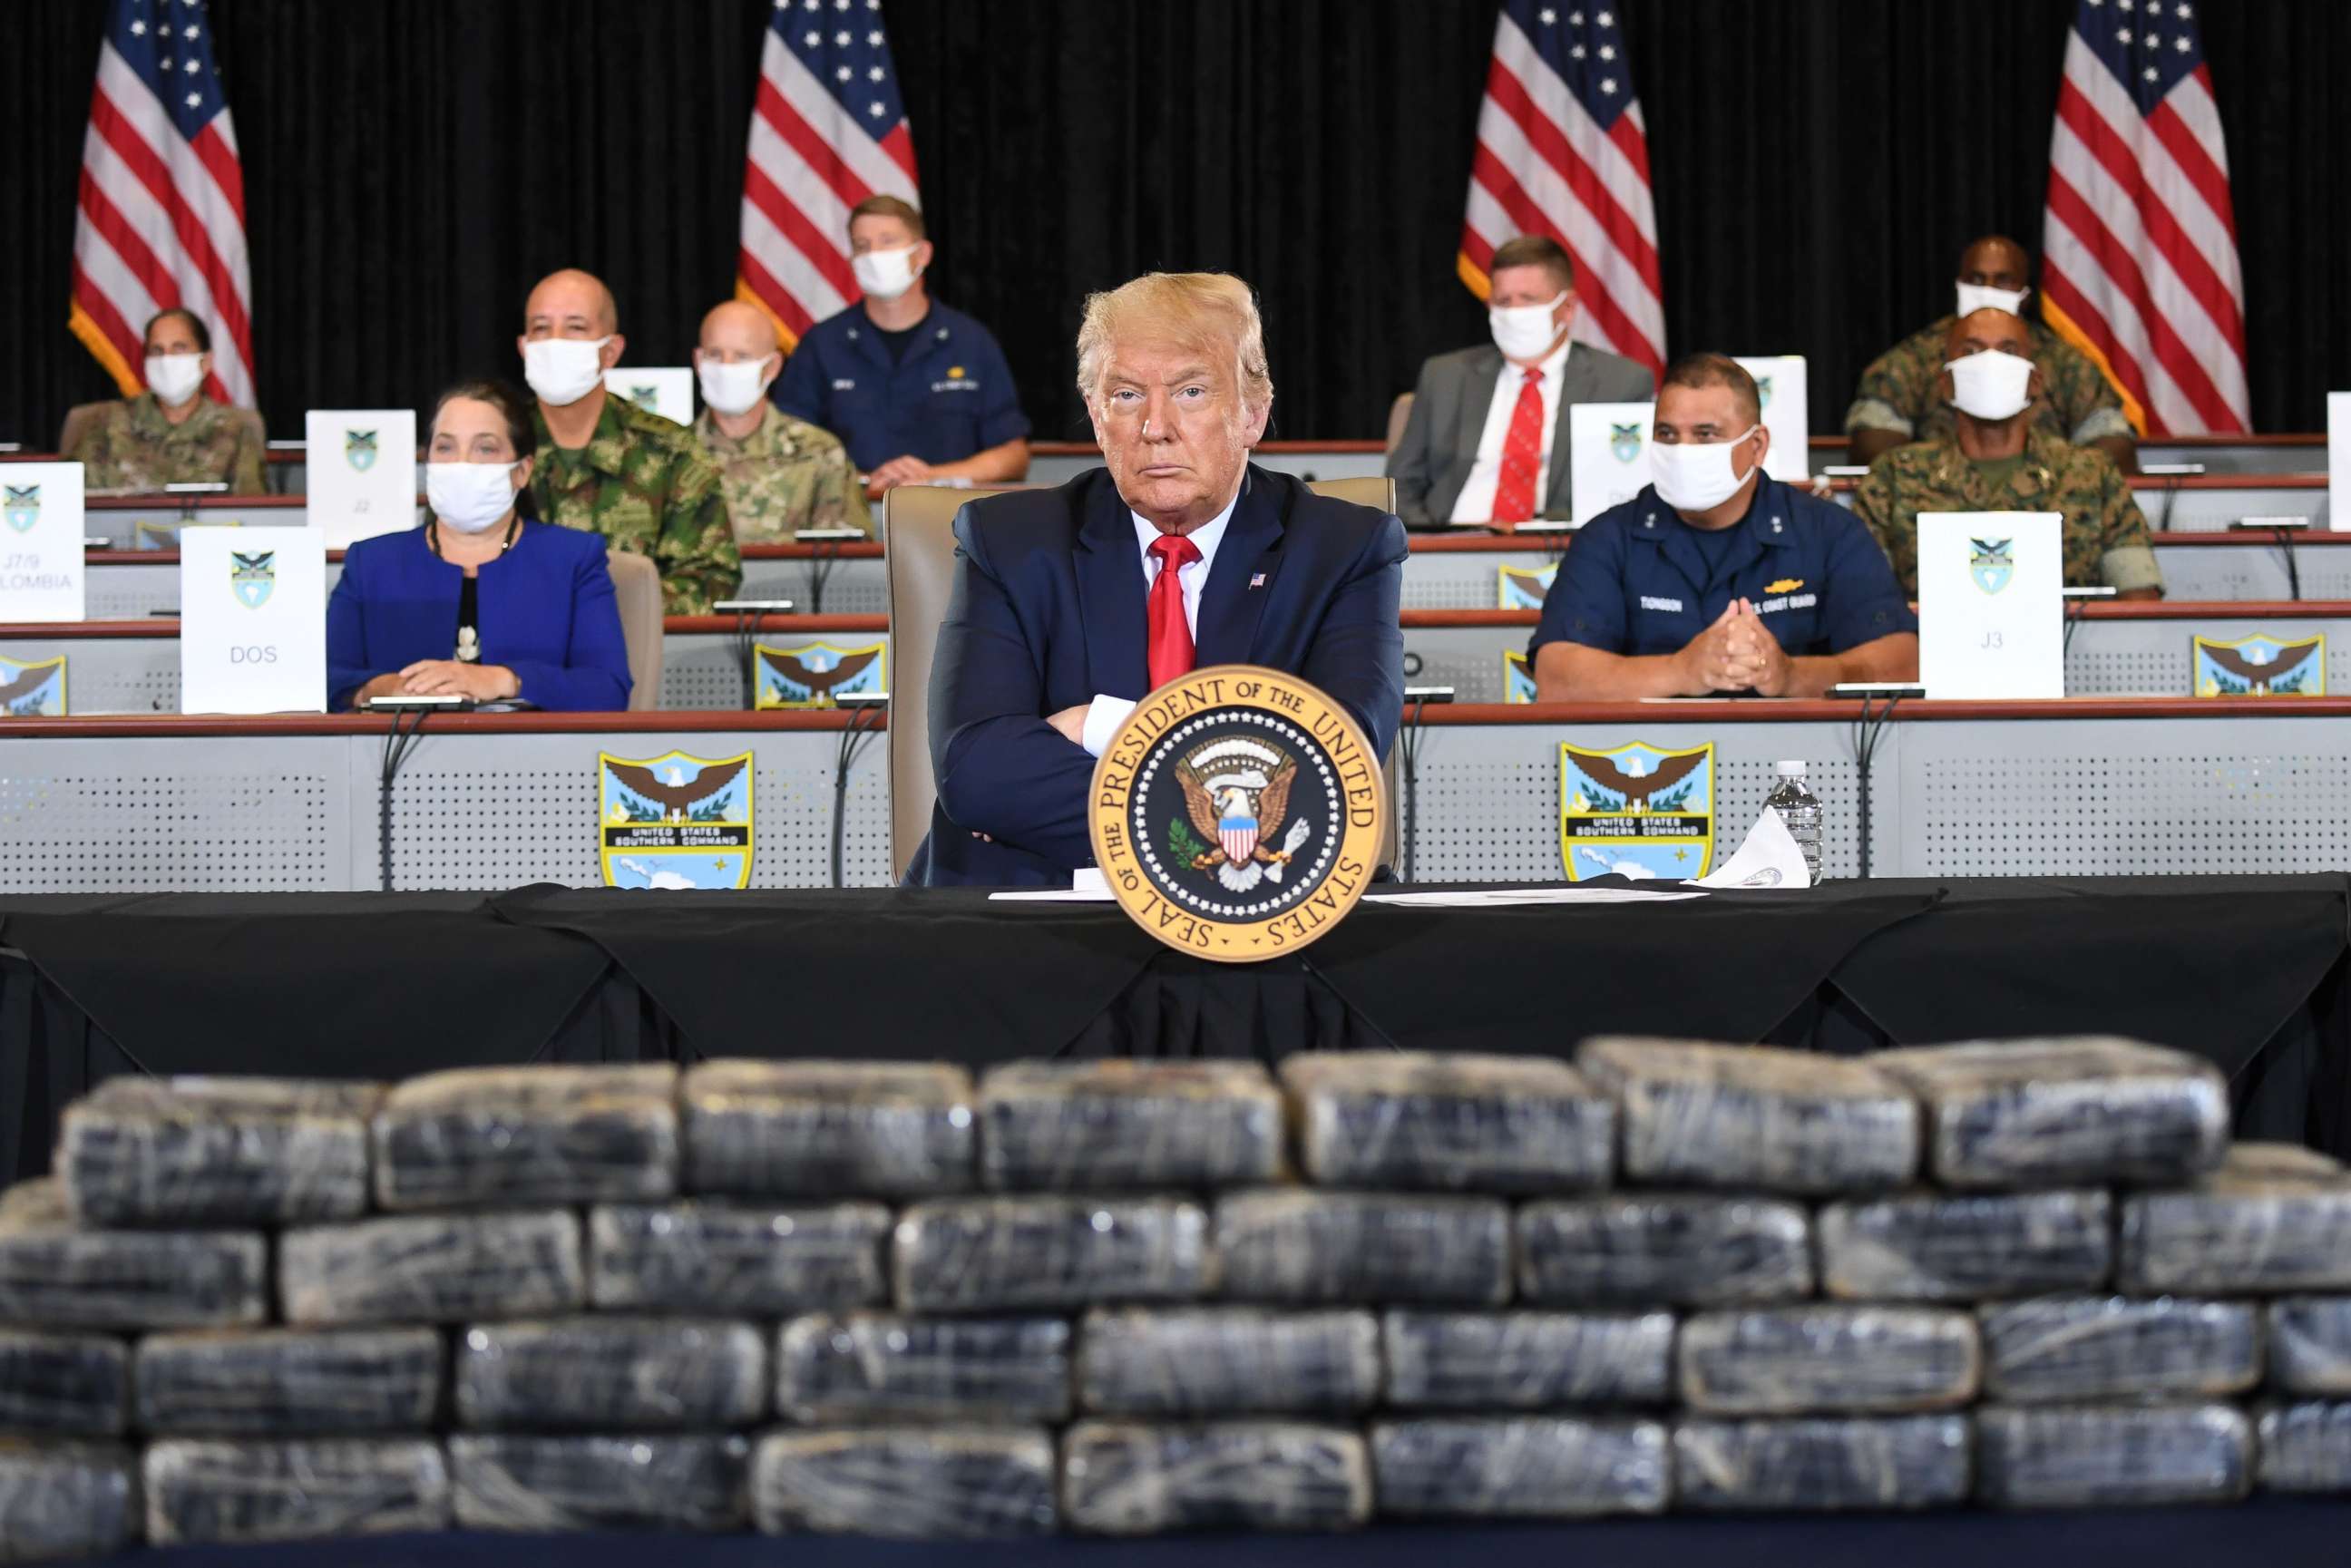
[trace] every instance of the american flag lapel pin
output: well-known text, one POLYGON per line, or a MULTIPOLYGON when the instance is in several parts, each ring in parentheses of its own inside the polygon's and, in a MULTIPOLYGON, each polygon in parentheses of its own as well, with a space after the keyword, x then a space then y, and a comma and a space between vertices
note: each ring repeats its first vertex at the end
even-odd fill
POLYGON ((1266 582, 1266 574, 1262 572, 1257 572, 1252 575, 1249 584, 1249 590, 1256 590, 1263 587, 1266 582))

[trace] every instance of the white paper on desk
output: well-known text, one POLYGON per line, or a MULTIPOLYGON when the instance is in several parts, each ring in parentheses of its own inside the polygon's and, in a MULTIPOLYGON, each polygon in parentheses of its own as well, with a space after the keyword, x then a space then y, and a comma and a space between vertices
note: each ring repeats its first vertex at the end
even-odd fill
POLYGON ((1113 895, 1104 873, 1097 867, 1079 867, 1073 872, 1072 887, 1066 889, 1019 890, 990 894, 991 900, 1023 902, 1105 902, 1113 900, 1113 895))
POLYGON ((0 621, 25 622, 79 622, 85 619, 84 466, 79 463, 9 464, 0 470, 0 621))
POLYGON ((181 529, 181 709, 185 714, 323 713, 326 696, 324 547, 316 529, 192 527, 181 529))
POLYGON ((2351 530, 2351 392, 2335 392, 2327 394, 2327 412, 2329 480, 2329 528, 2336 531, 2351 530))
POLYGON ((1632 498, 1649 483, 1648 442, 1654 416, 1654 402, 1578 402, 1569 410, 1571 518, 1578 528, 1608 508, 1632 498))
POLYGON ((1503 907, 1564 904, 1591 904, 1678 901, 1702 897, 1701 894, 1628 888, 1574 886, 1449 890, 1392 894, 1366 894, 1362 902, 1416 907, 1503 907))
POLYGON ((604 372, 607 392, 632 402, 643 410, 682 424, 691 424, 694 418, 694 372, 690 367, 618 367, 604 372))
POLYGON ((1810 478, 1807 368, 1804 355, 1734 356, 1736 361, 1755 379, 1761 404, 1762 421, 1771 436, 1765 463, 1766 473, 1774 479, 1801 485, 1810 478))
POLYGON ((1777 810, 1766 807, 1750 829, 1737 852, 1722 865, 1703 878, 1687 880, 1686 885, 1712 888, 1806 888, 1811 885, 1802 852, 1777 810))
POLYGON ((418 521, 415 411, 401 410, 308 410, 306 414, 306 504, 308 525, 320 533, 326 549, 345 549, 359 540, 414 527, 418 521))

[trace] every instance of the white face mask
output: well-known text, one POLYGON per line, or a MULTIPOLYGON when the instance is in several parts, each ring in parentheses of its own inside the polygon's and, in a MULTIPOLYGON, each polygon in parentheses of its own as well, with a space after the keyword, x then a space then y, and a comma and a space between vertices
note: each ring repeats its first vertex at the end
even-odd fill
POLYGON ((2030 292, 2029 288, 2011 291, 1959 282, 1955 285, 1957 295, 1957 315, 1962 318, 1984 308, 1998 309, 2012 315, 2020 315, 2022 303, 2030 292))
POLYGON ((767 370, 767 360, 728 363, 705 358, 697 368, 697 379, 705 403, 720 413, 731 416, 745 413, 758 403, 772 380, 767 370))
POLYGON ((601 350, 610 341, 610 337, 591 340, 551 339, 528 340, 524 346, 526 381, 534 393, 550 406, 565 406, 583 399, 601 382, 601 350))
POLYGON ((426 464, 426 496, 430 510, 444 525, 459 533, 470 535, 484 532, 500 521, 514 506, 517 493, 509 477, 519 464, 433 462, 426 464))
POLYGON ((1494 343, 1507 358, 1517 360, 1535 360, 1546 354, 1561 332, 1552 318, 1554 311, 1566 298, 1565 290, 1544 304, 1489 308, 1489 325, 1494 343))
POLYGON ((200 352, 148 356, 144 365, 146 383, 161 402, 168 406, 177 406, 196 393, 204 381, 203 356, 200 352))
POLYGON ((862 291, 869 297, 885 300, 897 298, 911 287, 917 276, 912 265, 913 247, 870 251, 852 256, 852 273, 862 291))
POLYGON ((1947 362, 1945 368, 1952 376, 1954 391, 1951 402, 1962 412, 1983 421, 2003 421, 2021 413, 2030 405, 2029 383, 2036 367, 2031 360, 2000 350, 1988 350, 1947 362))
POLYGON ((1760 424, 1729 442, 1703 444, 1690 443, 1664 444, 1652 440, 1648 448, 1651 480, 1660 498, 1681 513, 1708 511, 1728 500, 1755 470, 1751 465, 1745 473, 1735 472, 1733 457, 1738 446, 1761 428, 1760 424))

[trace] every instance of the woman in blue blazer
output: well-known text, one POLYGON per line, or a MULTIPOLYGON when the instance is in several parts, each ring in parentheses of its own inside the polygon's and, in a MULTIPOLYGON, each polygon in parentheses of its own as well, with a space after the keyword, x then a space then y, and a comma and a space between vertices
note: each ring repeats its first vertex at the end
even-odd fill
POLYGON ((548 710, 619 711, 626 708, 632 683, 615 594, 601 535, 539 523, 528 516, 537 439, 528 408, 514 389, 492 381, 461 384, 442 395, 429 426, 426 492, 430 518, 419 528, 364 539, 350 549, 327 611, 329 708, 360 707, 383 695, 453 694, 483 702, 520 701, 548 710))

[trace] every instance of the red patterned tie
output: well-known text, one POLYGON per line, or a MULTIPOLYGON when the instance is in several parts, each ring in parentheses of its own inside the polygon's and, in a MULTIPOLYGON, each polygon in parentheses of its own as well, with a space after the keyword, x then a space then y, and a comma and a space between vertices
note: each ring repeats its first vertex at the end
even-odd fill
POLYGON ((1150 592, 1148 603, 1148 666, 1150 688, 1155 689, 1190 672, 1194 666, 1195 643, 1185 612, 1183 592, 1178 575, 1183 566, 1201 559, 1200 552, 1188 538, 1165 533, 1152 542, 1149 552, 1158 559, 1159 570, 1150 592))
POLYGON ((1526 521, 1533 517, 1535 481, 1541 454, 1543 405, 1541 387, 1543 372, 1539 369, 1526 369, 1506 437, 1492 514, 1492 521, 1526 521))

